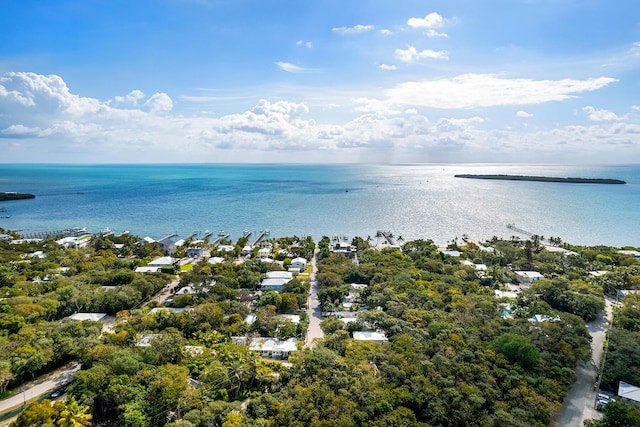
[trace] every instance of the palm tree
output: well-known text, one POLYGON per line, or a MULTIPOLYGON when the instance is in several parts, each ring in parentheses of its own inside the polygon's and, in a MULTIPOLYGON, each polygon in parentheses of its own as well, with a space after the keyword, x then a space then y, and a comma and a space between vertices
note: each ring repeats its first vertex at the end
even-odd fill
POLYGON ((92 413, 89 414, 90 406, 82 405, 71 396, 66 403, 65 409, 60 413, 60 417, 56 423, 58 426, 65 427, 84 427, 91 426, 92 413))

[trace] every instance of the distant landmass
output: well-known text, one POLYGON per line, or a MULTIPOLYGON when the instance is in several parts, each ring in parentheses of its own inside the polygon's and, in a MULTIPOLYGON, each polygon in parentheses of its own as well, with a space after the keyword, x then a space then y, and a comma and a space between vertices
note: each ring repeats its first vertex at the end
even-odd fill
POLYGON ((31 199, 35 198, 35 195, 26 193, 8 192, 0 192, 0 201, 20 200, 23 199, 31 199))
POLYGON ((500 180, 527 181, 550 182, 573 183, 605 184, 626 184, 626 181, 615 179, 588 178, 562 177, 533 176, 519 175, 506 175, 502 174, 496 175, 458 174, 454 177, 459 178, 483 179, 500 180))

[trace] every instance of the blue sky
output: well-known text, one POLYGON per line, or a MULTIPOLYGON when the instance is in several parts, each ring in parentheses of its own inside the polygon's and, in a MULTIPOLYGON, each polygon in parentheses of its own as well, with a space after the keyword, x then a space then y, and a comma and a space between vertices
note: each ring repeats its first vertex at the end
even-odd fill
POLYGON ((0 20, 0 162, 127 163, 160 162, 396 162, 493 162, 640 163, 640 4, 635 0, 518 0, 454 1, 350 0, 266 1, 244 0, 76 0, 23 0, 3 4, 0 20))

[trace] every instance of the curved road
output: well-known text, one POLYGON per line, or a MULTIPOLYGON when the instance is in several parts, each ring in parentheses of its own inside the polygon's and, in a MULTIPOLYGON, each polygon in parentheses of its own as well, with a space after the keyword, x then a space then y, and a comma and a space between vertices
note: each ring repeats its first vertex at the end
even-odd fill
POLYGON ((314 340, 318 338, 323 339, 324 335, 320 327, 320 323, 323 319, 322 314, 322 309, 318 297, 318 282, 316 277, 317 275, 317 257, 318 249, 316 249, 311 260, 312 271, 309 277, 310 285, 309 294, 307 302, 307 312, 309 316, 309 323, 305 343, 305 347, 309 348, 314 345, 314 340))
POLYGON ((592 339, 591 345, 592 349, 592 361, 586 363, 580 362, 576 370, 577 377, 575 382, 564 399, 562 408, 556 420, 554 425, 558 427, 582 427, 586 419, 598 419, 602 418, 602 414, 595 409, 595 404, 597 392, 593 386, 597 379, 597 371, 596 366, 599 366, 603 350, 603 346, 608 325, 612 318, 612 304, 609 300, 605 299, 605 311, 595 320, 586 325, 591 335, 592 339))

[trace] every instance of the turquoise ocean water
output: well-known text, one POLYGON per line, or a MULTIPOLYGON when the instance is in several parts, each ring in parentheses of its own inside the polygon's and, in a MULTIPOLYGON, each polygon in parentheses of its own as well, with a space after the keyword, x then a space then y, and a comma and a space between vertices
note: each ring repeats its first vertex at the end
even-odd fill
POLYGON ((388 230, 407 239, 431 239, 440 245, 464 234, 477 240, 515 235, 506 225, 511 222, 520 228, 546 237, 556 236, 575 244, 640 245, 640 165, 608 166, 512 165, 462 164, 387 165, 49 165, 0 164, 0 190, 34 193, 37 199, 0 203, 0 228, 30 232, 85 227, 93 233, 108 228, 117 233, 128 230, 137 235, 158 238, 176 232, 183 238, 195 232, 226 230, 235 239, 245 231, 270 230, 271 236, 310 235, 317 239, 324 235, 373 236, 377 230, 388 230), (605 185, 473 180, 454 178, 457 173, 494 173, 575 177, 615 178, 627 181, 627 185, 605 185))

